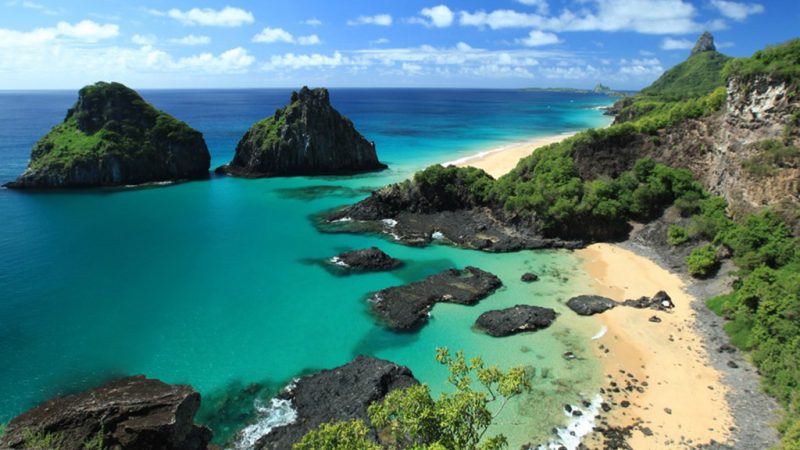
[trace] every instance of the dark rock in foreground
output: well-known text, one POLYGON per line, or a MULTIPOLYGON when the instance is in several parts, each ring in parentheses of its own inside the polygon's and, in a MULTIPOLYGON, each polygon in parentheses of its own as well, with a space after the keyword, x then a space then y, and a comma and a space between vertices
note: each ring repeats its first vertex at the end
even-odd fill
POLYGON ((356 130, 352 122, 331 107, 328 90, 322 88, 312 90, 305 87, 292 94, 291 101, 286 107, 277 110, 274 115, 253 125, 238 143, 233 161, 217 169, 218 172, 245 177, 352 174, 387 169, 386 165, 378 161, 374 143, 368 141, 356 130))
POLYGON ((644 296, 634 300, 626 300, 622 302, 622 305, 641 309, 649 308, 663 311, 667 311, 674 308, 674 304, 668 294, 663 291, 658 291, 652 298, 644 296))
POLYGON ((281 393, 278 397, 290 401, 297 414, 297 418, 293 423, 275 428, 256 442, 255 449, 289 449, 308 432, 326 422, 359 419, 367 421, 367 408, 371 403, 382 400, 392 390, 406 388, 419 383, 408 368, 383 360, 359 355, 354 361, 338 368, 327 370, 302 378, 281 393))
POLYGON ((501 310, 490 311, 483 314, 476 320, 476 325, 487 332, 490 336, 501 337, 528 331, 536 331, 550 326, 556 317, 555 311, 549 308, 545 308, 527 305, 517 305, 513 307, 501 310))
POLYGON ((521 281, 528 283, 535 282, 539 280, 539 276, 533 273, 528 272, 528 273, 523 274, 521 277, 521 281))
POLYGON ((40 189, 51 188, 115 186, 207 178, 210 164, 210 156, 202 134, 180 121, 146 103, 138 93, 119 83, 99 83, 81 88, 77 103, 69 110, 63 122, 52 129, 34 145, 28 169, 14 182, 7 187, 40 189))
POLYGON ((181 385, 169 385, 157 380, 136 376, 114 381, 95 389, 80 393, 50 400, 17 417, 10 422, 0 443, 0 448, 32 448, 24 440, 31 434, 38 435, 51 434, 59 440, 58 450, 84 450, 86 443, 96 438, 102 430, 103 448, 114 449, 197 450, 206 449, 213 433, 207 428, 193 424, 193 418, 200 405, 200 395, 189 386, 181 385))
POLYGON ((427 321, 428 314, 436 302, 454 303, 464 305, 473 305, 490 295, 503 284, 497 276, 474 267, 467 267, 463 270, 450 269, 416 282, 401 286, 384 289, 372 295, 370 300, 373 304, 372 311, 383 320, 388 328, 397 331, 406 331, 419 327, 427 321))
POLYGON ((604 312, 617 306, 617 302, 611 299, 605 297, 594 295, 581 295, 570 299, 567 303, 568 307, 579 315, 588 316, 604 312))
POLYGON ((391 270, 399 267, 403 264, 400 260, 393 258, 375 246, 370 248, 342 253, 332 259, 332 262, 338 266, 349 271, 358 272, 381 271, 391 270))

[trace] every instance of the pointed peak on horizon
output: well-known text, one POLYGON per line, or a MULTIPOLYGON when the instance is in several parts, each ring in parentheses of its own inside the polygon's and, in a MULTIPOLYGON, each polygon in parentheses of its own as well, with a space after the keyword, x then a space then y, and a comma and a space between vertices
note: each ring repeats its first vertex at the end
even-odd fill
POLYGON ((709 32, 705 31, 698 39, 693 49, 692 50, 691 55, 694 55, 698 53, 710 51, 716 51, 716 48, 713 35, 709 32))

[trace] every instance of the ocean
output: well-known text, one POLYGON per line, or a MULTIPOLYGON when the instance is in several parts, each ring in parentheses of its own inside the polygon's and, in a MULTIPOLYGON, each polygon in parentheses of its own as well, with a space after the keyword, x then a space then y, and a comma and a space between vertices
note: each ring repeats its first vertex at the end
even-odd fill
MULTIPOLYGON (((505 368, 520 364, 536 368, 535 392, 508 405, 492 431, 506 433, 513 449, 525 443, 544 443, 552 438, 552 428, 568 423, 562 405, 593 399, 600 385, 600 367, 588 345, 600 324, 572 317, 562 303, 572 295, 586 292, 590 285, 575 255, 565 251, 528 251, 509 254, 487 254, 437 245, 426 248, 408 248, 381 236, 319 233, 312 220, 320 212, 365 198, 372 189, 408 178, 424 167, 527 139, 608 125, 609 119, 598 109, 614 101, 602 95, 508 90, 332 89, 331 101, 367 138, 376 142, 379 158, 391 167, 388 171, 357 176, 242 179, 212 175, 209 180, 154 187, 31 193, 0 188, 0 424, 49 397, 86 389, 118 376, 142 374, 171 383, 189 383, 204 396, 197 420, 214 428, 216 442, 234 447, 239 429, 276 419, 268 400, 295 376, 343 364, 362 353, 406 365, 436 392, 446 389, 446 370, 435 362, 435 349, 443 345, 505 368), (436 305, 429 323, 417 333, 398 334, 385 331, 368 312, 366 299, 370 292, 413 281, 447 268, 473 265, 499 275, 505 287, 475 307, 436 305), (471 328, 481 312, 521 303, 549 306, 562 313, 553 326, 540 332, 494 339, 471 328), (375 245, 407 264, 390 273, 340 276, 325 269, 324 261, 341 252, 375 245), (541 282, 525 285, 519 278, 526 270, 541 274, 541 282), (570 350, 579 357, 567 362, 561 354, 570 350)), ((237 141, 252 123, 268 116, 288 101, 290 89, 268 90, 142 90, 145 99, 202 132, 212 153, 212 169, 231 160, 237 141)), ((13 180, 26 167, 32 145, 64 116, 77 97, 77 92, 0 92, 0 184, 13 180)))

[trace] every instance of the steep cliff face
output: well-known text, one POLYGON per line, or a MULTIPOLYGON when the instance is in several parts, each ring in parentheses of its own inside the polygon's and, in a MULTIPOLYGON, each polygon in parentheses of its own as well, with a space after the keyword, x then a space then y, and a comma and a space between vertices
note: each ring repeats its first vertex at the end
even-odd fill
POLYGON ((233 160, 227 165, 220 167, 217 171, 237 176, 252 177, 298 175, 348 174, 381 170, 388 167, 378 161, 374 143, 367 141, 355 128, 351 121, 342 115, 331 106, 328 91, 322 88, 311 90, 305 87, 298 92, 293 93, 291 101, 287 106, 276 111, 274 115, 253 125, 238 143, 233 160))
POLYGON ((100 82, 80 89, 78 102, 69 110, 64 122, 56 126, 34 146, 28 169, 15 181, 7 186, 15 188, 49 188, 111 186, 203 178, 207 177, 210 164, 210 156, 202 134, 180 121, 148 104, 134 91, 121 84, 100 82))

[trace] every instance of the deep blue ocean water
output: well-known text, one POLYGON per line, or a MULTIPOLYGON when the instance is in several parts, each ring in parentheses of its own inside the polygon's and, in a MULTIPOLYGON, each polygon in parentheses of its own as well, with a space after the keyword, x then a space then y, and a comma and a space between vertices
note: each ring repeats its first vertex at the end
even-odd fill
MULTIPOLYGON (((608 120, 596 109, 614 100, 596 95, 492 90, 333 89, 331 101, 369 139, 376 142, 379 158, 390 165, 389 171, 352 177, 301 177, 250 180, 212 176, 210 180, 138 189, 31 193, 0 189, 0 423, 51 396, 91 387, 116 376, 140 373, 172 383, 190 383, 204 395, 201 419, 212 424, 221 443, 258 418, 253 404, 265 401, 287 382, 306 371, 344 364, 357 354, 370 354, 410 366, 417 377, 437 390, 444 389, 445 371, 434 362, 435 348, 443 345, 506 367, 524 363, 542 371, 534 394, 510 406, 497 427, 511 437, 511 445, 546 439, 552 427, 564 422, 562 404, 589 396, 598 385, 599 368, 587 347, 588 337, 597 332, 593 321, 570 322, 565 314, 549 330, 497 340, 471 330, 481 312, 520 303, 547 305, 563 311, 562 301, 588 285, 573 254, 553 251, 494 255, 439 246, 422 249, 405 247, 379 236, 323 234, 314 229, 313 214, 361 199, 373 188, 407 178, 423 167, 530 138, 607 125, 608 120), (365 299, 371 291, 415 280, 446 268, 475 265, 500 275, 506 287, 476 307, 437 305, 427 326, 414 335, 385 332, 368 313, 365 299), (343 277, 332 274, 318 263, 342 251, 376 245, 408 264, 395 272, 343 277), (526 286, 518 277, 528 269, 545 274, 542 281, 526 286), (570 349, 583 357, 567 363, 560 355, 570 349)), ((229 161, 239 138, 253 122, 270 115, 289 99, 290 90, 141 91, 145 99, 203 132, 212 154, 212 168, 229 161)), ((76 92, 0 92, 0 184, 10 181, 25 169, 33 143, 62 119, 77 97, 76 92)))

